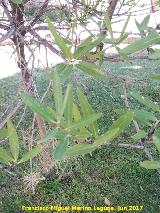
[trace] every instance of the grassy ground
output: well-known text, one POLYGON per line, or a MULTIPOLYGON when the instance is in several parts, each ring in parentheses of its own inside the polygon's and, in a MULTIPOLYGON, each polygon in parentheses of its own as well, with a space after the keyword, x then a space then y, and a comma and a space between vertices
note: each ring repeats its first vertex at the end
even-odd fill
MULTIPOLYGON (((152 170, 145 170, 138 165, 140 161, 147 158, 141 150, 136 150, 124 149, 116 147, 110 147, 106 145, 97 150, 92 155, 87 155, 71 161, 67 165, 65 175, 60 181, 57 174, 52 170, 52 175, 39 183, 34 195, 26 191, 21 179, 21 172, 29 172, 27 168, 22 167, 16 170, 18 176, 14 177, 10 176, 3 171, 0 171, 0 186, 1 190, 0 199, 0 208, 2 213, 15 213, 20 212, 20 206, 24 205, 28 206, 41 205, 67 205, 104 206, 106 197, 110 200, 112 206, 123 205, 121 206, 136 205, 143 205, 145 213, 156 213, 160 212, 160 179, 156 171, 152 170)), ((112 124, 112 120, 115 116, 114 109, 124 107, 123 99, 121 98, 122 90, 122 86, 116 80, 108 80, 104 82, 98 82, 93 79, 79 75, 76 84, 82 87, 96 111, 102 111, 104 115, 99 124, 102 133, 112 124)), ((115 74, 131 78, 141 79, 146 78, 152 73, 158 73, 160 69, 160 63, 157 61, 147 61, 136 61, 131 64, 127 64, 123 62, 115 63, 106 63, 106 67, 115 74)), ((5 79, 0 81, 0 111, 2 112, 6 109, 6 105, 11 103, 12 97, 16 92, 20 76, 17 75, 13 77, 5 79)), ((128 92, 135 89, 148 96, 158 102, 160 99, 160 84, 156 82, 147 81, 143 83, 128 85, 128 92)), ((37 71, 35 79, 38 86, 38 90, 41 95, 44 92, 47 85, 47 78, 44 72, 37 71)), ((133 143, 130 137, 132 128, 114 142, 133 143)), ((31 112, 27 109, 24 123, 20 126, 19 131, 31 123, 31 112)), ((47 101, 51 103, 52 97, 52 92, 50 92, 47 101)), ((131 106, 141 107, 130 99, 131 106)), ((19 112, 14 122, 17 122, 20 114, 19 112)))

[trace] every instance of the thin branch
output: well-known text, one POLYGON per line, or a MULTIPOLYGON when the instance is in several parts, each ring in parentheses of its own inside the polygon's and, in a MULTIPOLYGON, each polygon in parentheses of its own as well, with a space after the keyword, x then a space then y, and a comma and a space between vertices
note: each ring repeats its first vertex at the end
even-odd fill
POLYGON ((34 26, 37 21, 41 18, 46 10, 47 6, 48 6, 49 0, 45 0, 45 2, 43 4, 35 14, 35 15, 31 21, 28 25, 27 27, 31 27, 30 28, 34 26))
POLYGON ((58 55, 60 57, 65 60, 65 58, 63 54, 59 51, 51 44, 45 39, 43 38, 37 33, 33 30, 31 29, 29 29, 29 31, 31 34, 32 35, 39 40, 37 41, 42 43, 41 44, 48 48, 49 49, 54 53, 58 55))
POLYGON ((8 120, 11 119, 11 118, 21 106, 23 104, 21 103, 23 102, 19 101, 15 108, 9 113, 5 119, 0 125, 0 129, 4 127, 8 120))
POLYGON ((15 26, 13 25, 9 31, 0 38, 0 43, 4 42, 5 40, 10 39, 13 34, 14 34, 15 30, 15 26))

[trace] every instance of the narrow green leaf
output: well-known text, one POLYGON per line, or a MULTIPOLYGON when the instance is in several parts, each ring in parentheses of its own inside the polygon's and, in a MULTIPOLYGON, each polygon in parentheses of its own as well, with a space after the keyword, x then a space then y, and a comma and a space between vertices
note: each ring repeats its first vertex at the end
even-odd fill
POLYGON ((54 79, 54 75, 55 69, 60 76, 61 80, 61 81, 65 81, 69 79, 71 77, 72 69, 73 71, 73 66, 72 64, 60 63, 59 65, 58 63, 50 73, 49 72, 48 79, 52 79, 50 80, 54 79))
POLYGON ((156 160, 151 160, 153 161, 145 160, 147 161, 140 162, 140 166, 145 168, 148 169, 160 169, 160 161, 156 160))
POLYGON ((110 19, 109 19, 108 15, 105 14, 104 17, 104 22, 110 34, 111 38, 113 38, 113 33, 110 19))
POLYGON ((73 69, 73 65, 71 64, 67 64, 64 70, 63 69, 60 73, 62 81, 66 81, 69 80, 70 81, 71 80, 71 76, 73 69))
POLYGON ((141 139, 145 137, 147 134, 144 130, 139 130, 141 131, 138 131, 135 135, 131 136, 135 141, 136 139, 136 141, 141 139))
POLYGON ((54 158, 57 160, 61 160, 63 158, 64 154, 66 151, 68 146, 69 140, 69 138, 67 137, 62 141, 60 141, 56 147, 54 154, 54 158))
POLYGON ((160 138, 155 135, 153 137, 153 141, 156 147, 160 154, 160 138))
POLYGON ((126 34, 125 32, 129 22, 131 15, 131 13, 130 13, 127 18, 122 30, 119 38, 117 39, 115 39, 115 44, 117 45, 124 41, 128 36, 127 32, 126 34))
POLYGON ((88 37, 81 42, 78 46, 78 48, 87 47, 85 46, 92 43, 92 36, 90 36, 88 37))
POLYGON ((101 145, 106 143, 112 140, 118 136, 119 132, 119 128, 114 128, 116 129, 112 129, 108 131, 104 134, 96 138, 95 142, 92 144, 96 146, 101 146, 101 145))
POLYGON ((130 13, 127 18, 122 30, 120 36, 121 39, 124 35, 129 22, 131 15, 131 13, 130 13))
POLYGON ((7 163, 7 164, 13 161, 14 161, 13 157, 10 156, 4 149, 0 147, 0 163, 7 163))
POLYGON ((136 20, 135 19, 135 23, 137 27, 137 28, 141 34, 142 31, 141 30, 141 27, 138 21, 136 20))
POLYGON ((137 52, 147 48, 151 46, 151 45, 158 44, 160 41, 160 37, 158 33, 154 32, 151 33, 147 36, 145 38, 141 38, 130 44, 126 47, 120 50, 119 52, 123 55, 129 55, 137 52))
POLYGON ((142 30, 146 30, 147 27, 150 19, 150 14, 146 16, 145 16, 142 22, 141 23, 141 28, 142 30))
POLYGON ((8 130, 6 129, 0 129, 0 139, 2 139, 8 136, 8 130))
POLYGON ((67 157, 74 157, 79 155, 83 155, 89 153, 90 153, 96 149, 96 147, 92 145, 88 144, 78 144, 76 145, 75 145, 71 147, 66 150, 65 155, 67 157))
POLYGON ((97 114, 93 114, 87 117, 83 118, 79 121, 72 124, 68 127, 67 128, 68 130, 79 129, 83 127, 85 127, 89 125, 99 119, 102 115, 102 113, 95 113, 97 114))
POLYGON ((140 95, 141 94, 134 92, 132 92, 130 93, 133 98, 134 98, 140 103, 152 109, 153 111, 160 112, 160 108, 158 104, 155 103, 148 98, 140 95))
POLYGON ((76 28, 77 28, 77 18, 74 18, 72 21, 72 27, 71 25, 72 29, 72 35, 74 33, 76 28))
POLYGON ((90 138, 92 136, 90 132, 85 128, 81 128, 80 130, 76 131, 77 130, 72 130, 71 133, 76 139, 80 140, 90 138))
POLYGON ((65 44, 70 45, 72 45, 72 41, 69 39, 62 37, 63 41, 64 39, 65 44))
POLYGON ((104 51, 100 51, 96 54, 98 54, 98 61, 99 59, 98 63, 99 61, 98 65, 101 66, 102 66, 103 62, 104 64, 105 51, 103 50, 104 51))
POLYGON ((87 74, 88 74, 96 78, 101 80, 105 80, 107 78, 104 74, 103 72, 102 74, 101 68, 98 66, 97 65, 86 62, 82 62, 80 61, 76 66, 77 68, 81 70, 87 74))
POLYGON ((22 4, 23 2, 23 0, 11 0, 13 3, 18 4, 22 4))
MULTIPOLYGON (((115 44, 117 45, 122 43, 124 40, 128 38, 128 34, 126 33, 124 33, 121 37, 115 40, 115 44)), ((118 50, 118 52, 119 52, 119 51, 118 50)))
POLYGON ((48 26, 48 27, 52 34, 55 40, 55 42, 61 50, 66 58, 71 59, 73 58, 72 54, 69 48, 66 44, 62 37, 60 36, 55 27, 52 23, 50 19, 47 17, 46 19, 48 26))
POLYGON ((127 112, 133 112, 134 114, 134 120, 135 120, 143 124, 148 124, 146 125, 150 124, 150 121, 154 122, 158 120, 157 119, 152 113, 145 110, 129 110, 129 111, 125 109, 116 109, 114 110, 117 114, 121 115, 127 112))
MULTIPOLYGON (((82 91, 78 88, 77 90, 77 94, 80 106, 81 111, 84 117, 86 117, 92 115, 94 112, 95 114, 95 112, 92 107, 89 103, 86 96, 84 95, 82 91)), ((89 128, 91 131, 93 135, 97 135, 98 133, 98 131, 97 122, 95 122, 89 126, 89 128)))
POLYGON ((49 79, 54 79, 54 75, 56 69, 57 73, 59 73, 66 69, 67 64, 63 63, 58 63, 60 64, 57 64, 49 74, 49 79))
POLYGON ((59 129, 55 129, 55 130, 48 131, 43 138, 39 140, 39 143, 45 143, 51 140, 56 139, 63 140, 65 136, 65 133, 63 132, 59 129))
POLYGON ((72 122, 72 117, 73 113, 72 115, 73 105, 73 91, 72 84, 69 84, 67 87, 67 88, 64 101, 63 103, 63 107, 62 114, 64 111, 64 118, 67 124, 71 124, 72 122))
POLYGON ((134 120, 135 120, 141 123, 142 124, 149 125, 150 123, 150 121, 155 122, 157 119, 152 113, 144 110, 133 110, 134 114, 134 120))
POLYGON ((99 37, 93 41, 91 42, 88 41, 88 42, 89 43, 84 46, 80 45, 82 46, 78 47, 74 54, 74 57, 78 59, 82 57, 83 56, 88 55, 86 54, 90 53, 91 49, 92 51, 93 49, 94 48, 104 40, 105 36, 100 36, 102 37, 99 37))
POLYGON ((60 118, 62 109, 63 101, 62 88, 60 78, 58 73, 57 70, 55 70, 53 75, 54 77, 54 84, 53 88, 55 105, 56 111, 59 117, 60 120, 60 118))
POLYGON ((160 75, 151 75, 150 78, 152 80, 160 80, 160 75))
POLYGON ((31 159, 32 159, 38 155, 39 155, 42 150, 42 147, 39 145, 36 147, 24 154, 18 163, 18 164, 23 163, 31 159))
POLYGON ((142 32, 147 29, 148 24, 150 19, 150 15, 146 15, 148 16, 145 16, 141 23, 138 23, 136 20, 136 24, 139 31, 142 32))
POLYGON ((17 133, 12 122, 10 120, 9 122, 8 120, 7 125, 9 140, 9 144, 11 153, 15 161, 17 161, 17 160, 19 156, 19 142, 17 133))
POLYGON ((73 105, 73 110, 72 108, 73 117, 75 122, 79 121, 81 119, 81 115, 79 110, 76 104, 74 102, 73 105))
POLYGON ((133 112, 128 112, 118 118, 117 120, 113 122, 112 127, 111 125, 110 130, 117 128, 119 128, 119 132, 124 131, 130 124, 133 120, 134 114, 133 112))
POLYGON ((22 93, 21 96, 22 99, 27 106, 31 108, 31 110, 39 115, 45 120, 48 122, 53 123, 55 123, 56 115, 55 111, 41 103, 39 101, 32 97, 27 95, 28 94, 22 93))

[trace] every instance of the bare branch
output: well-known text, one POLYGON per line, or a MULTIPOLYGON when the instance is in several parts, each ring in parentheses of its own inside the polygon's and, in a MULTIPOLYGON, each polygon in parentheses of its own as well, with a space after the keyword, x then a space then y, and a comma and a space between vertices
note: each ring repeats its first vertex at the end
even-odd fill
POLYGON ((15 28, 14 24, 9 31, 0 38, 0 43, 1 43, 6 40, 11 38, 11 37, 14 33, 16 28, 15 28))
POLYGON ((15 108, 13 109, 5 119, 0 125, 0 129, 4 127, 8 120, 11 119, 11 118, 16 112, 20 107, 20 106, 23 104, 19 101, 15 108))
POLYGON ((33 27, 37 21, 41 18, 46 10, 47 6, 48 6, 49 0, 45 0, 45 1, 38 11, 35 13, 35 15, 31 21, 28 25, 27 27, 30 26, 28 27, 33 27))
POLYGON ((29 31, 31 34, 32 35, 39 40, 37 41, 42 43, 41 44, 48 48, 49 49, 54 53, 58 55, 60 57, 65 60, 65 58, 63 54, 59 51, 51 44, 45 39, 43 38, 37 33, 33 30, 31 29, 29 29, 29 31))

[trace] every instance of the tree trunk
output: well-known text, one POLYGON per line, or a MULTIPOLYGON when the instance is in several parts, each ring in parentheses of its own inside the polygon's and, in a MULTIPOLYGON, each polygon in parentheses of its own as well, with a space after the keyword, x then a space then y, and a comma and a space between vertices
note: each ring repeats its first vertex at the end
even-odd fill
MULTIPOLYGON (((35 87, 32 75, 28 69, 25 57, 25 51, 24 49, 25 45, 24 41, 24 37, 26 33, 23 17, 24 11, 24 6, 21 4, 17 5, 10 1, 10 6, 11 4, 13 22, 14 22, 16 29, 12 39, 15 45, 18 58, 18 67, 20 68, 23 82, 25 87, 28 94, 34 97, 37 97, 36 87, 35 87)), ((44 169, 45 173, 48 172, 51 166, 51 160, 49 152, 49 147, 47 146, 45 146, 42 155, 43 167, 43 171, 44 169)), ((46 128, 44 120, 40 117, 41 116, 36 115, 36 119, 38 126, 41 137, 42 136, 46 133, 46 128)))

